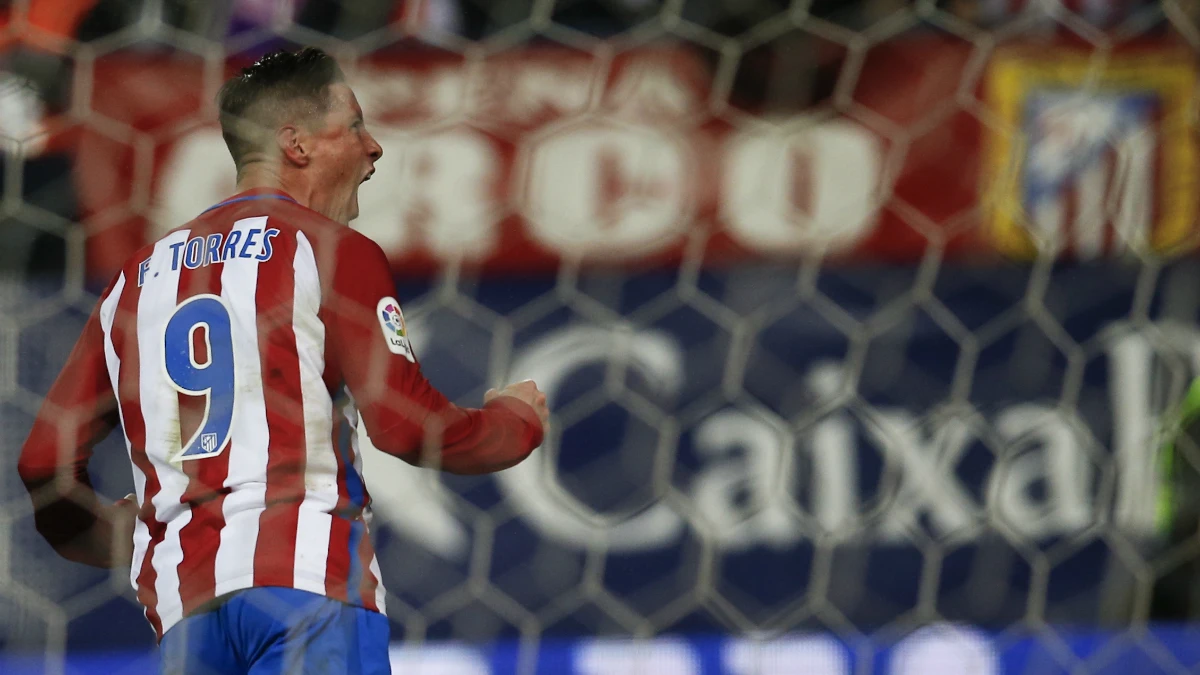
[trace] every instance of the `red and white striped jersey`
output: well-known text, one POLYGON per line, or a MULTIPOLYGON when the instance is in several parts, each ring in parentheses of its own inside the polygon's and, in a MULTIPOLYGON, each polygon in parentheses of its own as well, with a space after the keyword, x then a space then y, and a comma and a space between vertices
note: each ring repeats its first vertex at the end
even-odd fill
MULTIPOLYGON (((520 462, 541 442, 542 428, 532 407, 504 396, 477 410, 455 407, 425 380, 411 350, 384 253, 373 241, 300 205, 278 190, 253 190, 222 203, 133 256, 105 291, 50 393, 21 454, 20 473, 31 493, 64 482, 91 490, 86 465, 94 444, 121 423, 132 468, 140 512, 134 535, 131 581, 158 636, 198 607, 220 595, 254 586, 291 586, 383 612, 384 591, 368 531, 371 510, 356 442, 338 443, 343 426, 363 422, 374 446, 415 464, 430 452, 444 470, 462 473, 491 472, 520 462)), ((95 518, 61 503, 52 507, 35 498, 37 527, 53 544, 81 534, 95 518)))

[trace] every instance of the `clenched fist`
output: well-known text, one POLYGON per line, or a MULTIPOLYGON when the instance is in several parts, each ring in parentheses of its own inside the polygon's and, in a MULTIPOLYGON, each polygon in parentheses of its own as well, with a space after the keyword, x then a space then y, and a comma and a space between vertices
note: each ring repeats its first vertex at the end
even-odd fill
POLYGON ((511 384, 499 390, 491 389, 484 394, 484 404, 499 396, 511 396, 532 406, 540 419, 544 432, 548 431, 548 422, 549 414, 545 394, 539 390, 534 380, 527 380, 511 384))

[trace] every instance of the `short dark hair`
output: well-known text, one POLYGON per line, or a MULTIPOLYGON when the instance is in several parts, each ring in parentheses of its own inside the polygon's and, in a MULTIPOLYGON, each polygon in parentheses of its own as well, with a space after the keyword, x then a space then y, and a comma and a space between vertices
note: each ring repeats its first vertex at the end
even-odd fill
POLYGON ((330 85, 344 80, 343 72, 333 58, 319 48, 308 47, 295 52, 276 51, 266 55, 224 83, 217 96, 220 122, 224 139, 240 174, 249 156, 266 148, 270 136, 278 126, 288 121, 307 121, 328 111, 330 101, 328 91, 330 85))

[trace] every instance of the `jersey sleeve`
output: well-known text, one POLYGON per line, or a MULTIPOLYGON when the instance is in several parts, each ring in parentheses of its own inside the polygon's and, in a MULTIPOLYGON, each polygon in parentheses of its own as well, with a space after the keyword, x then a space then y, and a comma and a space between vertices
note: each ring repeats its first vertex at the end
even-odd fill
POLYGON ((414 464, 431 460, 444 471, 467 474, 486 473, 514 466, 530 454, 542 442, 543 428, 533 407, 512 397, 500 396, 479 409, 463 408, 453 404, 424 378, 409 342, 386 256, 375 242, 353 232, 338 242, 333 268, 323 275, 333 280, 324 290, 322 311, 329 348, 356 403, 372 443, 380 450, 414 464))
POLYGON ((99 505, 87 471, 87 465, 95 445, 106 437, 119 423, 116 399, 108 374, 104 352, 104 337, 100 322, 98 301, 65 365, 45 398, 20 455, 17 471, 33 501, 36 528, 55 548, 68 543, 89 530, 96 521, 99 505))

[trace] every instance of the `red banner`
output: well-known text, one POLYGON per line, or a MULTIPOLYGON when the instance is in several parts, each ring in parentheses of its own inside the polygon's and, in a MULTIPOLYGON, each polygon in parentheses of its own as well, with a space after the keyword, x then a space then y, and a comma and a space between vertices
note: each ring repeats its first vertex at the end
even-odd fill
MULTIPOLYGON (((915 263, 928 255, 1032 255, 1046 250, 1086 257, 1191 248, 1196 210, 1196 138, 1186 109, 1197 85, 1193 51, 1160 45, 1116 51, 1098 69, 1091 53, 1075 48, 1001 51, 981 71, 971 44, 924 37, 882 44, 869 51, 849 98, 786 117, 765 117, 738 110, 713 93, 711 67, 682 48, 641 49, 606 58, 574 51, 529 49, 475 61, 437 54, 378 55, 357 64, 350 78, 385 154, 360 194, 361 216, 353 225, 382 244, 401 274, 424 274, 447 264, 520 273, 554 270, 564 260, 589 264, 660 265, 698 256, 705 265, 759 257, 815 255, 915 263)), ((212 98, 225 73, 197 61, 114 55, 95 62, 91 108, 78 144, 77 181, 89 230, 89 264, 97 275, 108 274, 139 246, 230 194, 234 171, 216 126, 212 98)))

